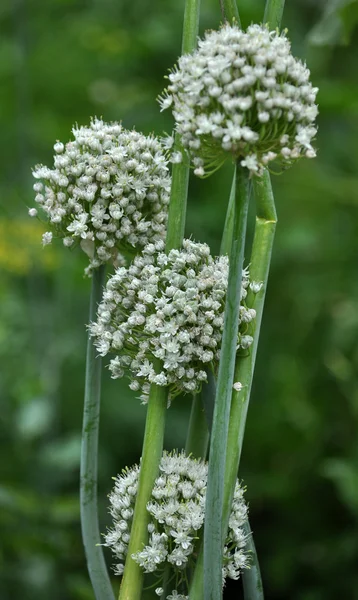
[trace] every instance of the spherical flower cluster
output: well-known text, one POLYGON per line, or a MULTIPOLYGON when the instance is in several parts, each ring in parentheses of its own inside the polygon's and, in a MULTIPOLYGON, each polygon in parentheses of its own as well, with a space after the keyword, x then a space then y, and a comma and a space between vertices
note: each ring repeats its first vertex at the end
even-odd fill
MULTIPOLYGON (((128 268, 119 268, 107 283, 102 302, 99 306, 97 321, 90 325, 90 331, 99 354, 103 356, 111 351, 117 354, 109 363, 113 378, 122 377, 125 373, 131 377, 131 390, 142 390, 141 400, 146 401, 151 383, 169 387, 169 397, 173 398, 180 392, 199 392, 203 381, 207 380, 206 367, 216 368, 219 359, 224 318, 224 309, 228 278, 228 260, 227 255, 212 259, 208 245, 184 240, 182 250, 171 250, 169 254, 165 254, 163 241, 147 245, 128 268)), ((238 348, 248 348, 251 344, 250 323, 256 316, 255 310, 247 308, 244 303, 249 283, 248 273, 244 271, 242 284, 238 348)))
MULTIPOLYGON (((208 468, 205 462, 188 457, 183 453, 164 453, 160 465, 159 475, 155 482, 150 500, 147 507, 150 517, 148 528, 149 536, 148 545, 132 556, 145 573, 163 573, 163 567, 169 564, 172 570, 178 574, 177 581, 185 582, 185 569, 194 567, 198 548, 198 535, 204 524, 207 475, 208 468)), ((109 497, 111 506, 110 511, 113 518, 114 526, 105 536, 105 545, 110 547, 117 559, 115 570, 117 574, 122 575, 127 552, 135 500, 138 486, 139 466, 127 470, 115 479, 115 487, 109 497)), ((226 578, 239 579, 241 570, 248 567, 248 556, 245 552, 246 538, 242 527, 247 517, 248 510, 243 498, 243 490, 237 481, 233 500, 223 558, 223 584, 226 578)), ((186 598, 174 590, 168 598, 186 598)), ((160 586, 157 592, 160 596, 160 586)))
POLYGON ((318 89, 313 87, 309 80, 311 74, 305 64, 292 56, 289 41, 284 34, 269 30, 266 26, 252 25, 244 32, 235 25, 226 24, 218 31, 208 32, 192 54, 182 56, 169 76, 169 86, 160 100, 162 111, 172 105, 177 130, 181 135, 183 144, 192 157, 196 175, 202 176, 222 163, 229 153, 253 174, 262 174, 264 168, 275 159, 286 166, 302 156, 311 158, 316 155, 311 143, 317 132, 314 124, 318 111, 315 101, 318 89))
MULTIPOLYGON (((51 243, 52 234, 62 238, 65 246, 70 247, 78 241, 91 260, 89 271, 109 261, 116 263, 119 250, 145 245, 165 237, 171 180, 169 175, 167 162, 160 141, 153 137, 147 137, 135 131, 127 131, 118 123, 105 123, 101 120, 93 119, 88 127, 73 128, 74 139, 65 145, 59 142, 54 145, 55 154, 53 170, 40 164, 32 173, 39 181, 34 184, 35 199, 48 216, 52 231, 44 233, 43 244, 51 243)), ((36 216, 37 212, 30 208, 29 216, 36 216)))

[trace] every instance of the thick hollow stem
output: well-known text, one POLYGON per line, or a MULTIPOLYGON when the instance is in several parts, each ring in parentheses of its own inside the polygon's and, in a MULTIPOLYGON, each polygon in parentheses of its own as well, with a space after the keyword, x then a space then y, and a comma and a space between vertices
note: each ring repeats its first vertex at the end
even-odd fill
POLYGON ((199 27, 200 7, 200 0, 186 0, 184 12, 183 26, 182 47, 182 54, 191 53, 195 48, 197 43, 197 39, 199 27))
POLYGON ((240 20, 239 13, 237 5, 237 0, 220 0, 220 5, 221 9, 222 17, 224 21, 228 21, 230 24, 234 19, 240 27, 240 20))
POLYGON ((244 569, 242 575, 244 591, 244 596, 245 600, 264 600, 263 588, 262 583, 260 568, 254 541, 249 522, 247 520, 244 525, 244 531, 247 536, 246 550, 251 554, 251 565, 249 569, 244 569))
MULTIPOLYGON (((262 287, 258 294, 249 294, 247 299, 248 305, 256 309, 256 326, 250 354, 244 357, 240 356, 236 359, 234 380, 242 382, 243 386, 242 391, 232 393, 225 472, 223 519, 223 542, 225 538, 240 458, 244 434, 249 399, 259 336, 274 236, 277 219, 269 176, 266 171, 262 180, 253 179, 253 187, 255 195, 257 208, 257 214, 251 259, 250 272, 251 280, 262 283, 262 287)), ((202 553, 200 551, 190 588, 190 600, 202 600, 203 596, 204 562, 202 553)), ((255 596, 257 600, 262 600, 262 590, 260 595, 255 596)), ((253 563, 258 564, 257 557, 253 555, 253 563)))
POLYGON ((204 530, 204 569, 205 573, 204 588, 204 596, 206 600, 219 600, 222 596, 222 538, 222 515, 224 492, 224 474, 231 396, 233 382, 238 331, 239 313, 244 250, 248 205, 248 171, 238 165, 236 175, 235 202, 235 212, 233 234, 230 256, 228 287, 226 300, 222 343, 218 374, 210 448, 206 502, 206 514, 204 530))
MULTIPOLYGON (((266 170, 261 181, 255 178, 253 184, 256 200, 257 214, 250 269, 250 276, 253 281, 264 283, 255 300, 252 294, 248 298, 248 304, 255 305, 256 313, 256 325, 253 343, 250 354, 246 357, 237 357, 235 369, 235 379, 243 384, 242 392, 233 392, 231 407, 225 479, 225 493, 223 517, 224 530, 226 530, 230 512, 231 503, 240 460, 252 383, 266 290, 277 218, 269 174, 266 170)), ((251 547, 253 564, 250 570, 243 574, 245 600, 262 600, 264 596, 258 559, 253 539, 251 534, 248 543, 251 547)), ((284 8, 285 0, 267 0, 265 8, 264 21, 271 28, 280 27, 284 8)))
MULTIPOLYGON (((247 520, 244 525, 244 531, 247 537, 246 549, 250 552, 251 560, 251 564, 250 569, 245 569, 242 574, 245 594, 245 600, 264 600, 260 569, 258 559, 249 521, 247 520)), ((203 563, 203 549, 202 544, 200 544, 197 562, 191 583, 190 592, 190 600, 202 600, 203 596, 203 580, 204 576, 203 563)), ((211 396, 215 389, 215 382, 211 380, 211 396)), ((209 418, 208 423, 210 429, 211 426, 211 422, 209 418)))
MULTIPOLYGON (((82 535, 89 573, 96 600, 114 600, 114 597, 102 550, 98 519, 97 498, 97 466, 101 378, 101 358, 96 355, 96 350, 89 335, 88 337, 86 363, 85 392, 81 452, 80 483, 80 503, 82 535)), ((90 302, 89 321, 93 321, 96 317, 97 306, 101 298, 105 271, 105 267, 101 266, 93 274, 90 302)))
POLYGON ((204 407, 202 397, 203 390, 198 394, 196 394, 193 398, 185 449, 186 455, 191 455, 195 458, 200 458, 205 459, 206 457, 209 438, 209 432, 205 416, 204 407))
POLYGON ((223 519, 225 526, 228 522, 233 493, 241 454, 248 407, 259 337, 273 243, 277 219, 273 196, 270 181, 269 175, 266 171, 261 180, 254 179, 253 185, 256 201, 257 213, 250 267, 250 279, 255 282, 262 283, 262 287, 256 295, 250 292, 247 298, 247 304, 256 310, 255 330, 253 335, 254 339, 249 356, 237 356, 235 370, 235 381, 239 381, 243 387, 240 392, 233 391, 231 405, 225 476, 225 493, 223 519))
MULTIPOLYGON (((254 188, 257 205, 257 215, 250 271, 251 279, 263 282, 263 286, 258 295, 255 302, 255 307, 257 314, 254 341, 250 354, 246 357, 241 357, 236 361, 235 372, 235 381, 240 381, 244 386, 239 400, 239 392, 233 392, 228 437, 227 462, 225 474, 225 492, 223 516, 223 539, 226 531, 241 452, 256 355, 271 256, 274 236, 277 219, 271 187, 269 173, 265 172, 262 182, 254 179, 254 188)), ((203 553, 200 551, 190 588, 190 600, 201 600, 203 592, 204 566, 203 553)), ((271 27, 280 27, 285 0, 267 0, 266 4, 264 20, 271 27)), ((245 600, 262 600, 263 594, 259 566, 253 539, 251 539, 253 555, 253 564, 256 569, 256 575, 260 584, 250 587, 251 584, 246 583, 245 600)), ((234 177, 221 248, 221 253, 227 253, 229 248, 232 229, 231 224, 234 218, 233 199, 233 190, 235 186, 235 174, 234 177)), ((240 26, 240 21, 237 12, 236 0, 233 4, 230 0, 220 0, 221 9, 224 20, 231 20, 234 16, 240 26)), ((210 574, 206 571, 206 577, 210 582, 210 574)))
MULTIPOLYGON (((189 177, 189 159, 180 141, 180 137, 177 133, 175 137, 174 150, 182 154, 182 162, 174 164, 172 170, 172 180, 171 193, 168 216, 168 221, 166 243, 166 251, 168 252, 172 249, 181 247, 184 235, 189 177)), ((184 16, 182 46, 182 54, 191 53, 196 46, 199 24, 200 4, 200 0, 186 0, 184 16)))
POLYGON ((229 255, 231 245, 233 230, 235 209, 235 200, 236 178, 236 164, 235 167, 232 183, 230 194, 228 207, 226 215, 223 233, 221 242, 220 251, 220 255, 229 255))
MULTIPOLYGON (((139 486, 133 518, 131 534, 122 582, 120 589, 119 600, 140 600, 143 583, 143 572, 131 557, 132 554, 142 549, 146 542, 148 537, 147 527, 148 523, 148 513, 146 507, 151 495, 152 489, 159 470, 159 465, 162 455, 166 412, 167 392, 166 388, 152 385, 150 392, 139 479, 139 486)), ((176 134, 175 141, 175 149, 183 154, 183 163, 173 164, 171 194, 168 216, 166 247, 166 253, 175 248, 180 248, 182 244, 185 226, 189 171, 189 161, 181 146, 180 137, 176 134)), ((186 0, 184 18, 182 48, 183 53, 191 52, 195 48, 198 29, 200 6, 200 0, 186 0)))
POLYGON ((285 0, 267 0, 266 2, 263 22, 268 24, 270 28, 275 29, 276 27, 280 28, 285 2, 285 0))
POLYGON ((149 514, 146 507, 151 495, 154 483, 158 473, 158 469, 162 454, 165 420, 167 396, 166 388, 152 384, 150 391, 145 429, 137 496, 134 511, 130 540, 127 553, 123 578, 120 589, 119 600, 140 600, 142 591, 144 573, 141 567, 133 560, 132 555, 137 552, 142 550, 148 540, 148 532, 149 514))
POLYGON ((182 245, 184 234, 186 215, 189 174, 189 160, 181 144, 179 134, 175 133, 174 151, 181 152, 183 158, 181 163, 173 165, 172 172, 172 176, 171 195, 168 213, 168 223, 166 241, 166 250, 167 254, 172 248, 179 249, 182 245))
MULTIPOLYGON (((262 179, 254 178, 253 183, 257 213, 250 267, 250 280, 263 283, 262 288, 255 298, 252 294, 248 296, 247 302, 255 305, 256 315, 254 341, 248 357, 237 357, 235 369, 235 381, 240 381, 244 387, 241 392, 233 392, 232 398, 228 442, 228 450, 225 480, 226 484, 225 489, 226 494, 224 514, 224 523, 227 518, 239 464, 252 381, 261 323, 271 257, 277 218, 270 178, 268 171, 264 172, 262 179)), ((264 20, 271 27, 280 27, 285 0, 266 0, 264 20)))

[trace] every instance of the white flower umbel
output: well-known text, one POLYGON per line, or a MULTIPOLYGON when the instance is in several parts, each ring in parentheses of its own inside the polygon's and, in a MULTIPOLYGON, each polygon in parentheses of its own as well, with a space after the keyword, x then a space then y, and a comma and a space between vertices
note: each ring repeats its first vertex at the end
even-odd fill
POLYGON ((303 156, 311 158, 316 155, 311 143, 316 134, 315 122, 318 111, 315 101, 318 88, 311 87, 309 69, 291 54, 290 43, 284 32, 270 31, 266 26, 252 25, 244 32, 235 25, 225 24, 220 30, 208 32, 193 53, 181 57, 176 68, 170 73, 168 89, 160 99, 162 110, 171 107, 183 145, 189 152, 197 175, 201 176, 213 170, 223 162, 229 153, 254 175, 261 175, 264 168, 272 161, 277 160, 285 166, 303 156))
POLYGON ((167 163, 161 143, 154 136, 147 137, 135 131, 127 131, 118 123, 105 123, 101 120, 93 119, 88 127, 74 127, 73 132, 74 139, 65 145, 59 142, 54 145, 55 152, 53 169, 40 165, 35 168, 33 175, 38 181, 34 184, 35 200, 47 214, 54 236, 63 238, 64 245, 68 247, 80 242, 82 249, 90 256, 89 274, 92 269, 108 262, 117 262, 119 251, 136 247, 142 247, 149 243, 165 238, 167 217, 171 181, 167 163))
MULTIPOLYGON (((160 465, 160 471, 154 486, 151 499, 147 506, 150 517, 148 528, 149 542, 142 550, 131 557, 141 566, 145 573, 153 573, 158 576, 158 584, 162 582, 164 566, 169 565, 172 572, 177 574, 176 581, 185 587, 186 576, 185 569, 194 567, 197 556, 199 535, 204 523, 207 474, 207 463, 188 457, 183 453, 164 453, 160 465)), ((138 483, 139 467, 135 466, 131 469, 127 469, 115 479, 115 487, 109 497, 111 505, 110 509, 114 525, 105 536, 105 545, 110 547, 116 558, 115 573, 122 575, 132 523, 132 518, 138 483)), ((243 490, 237 481, 234 494, 227 537, 225 542, 223 566, 223 583, 225 578, 238 579, 241 571, 249 566, 248 556, 245 551, 246 537, 242 528, 247 516, 247 507, 243 498, 243 490)), ((180 588, 180 592, 174 589, 168 598, 186 598, 185 594, 188 590, 180 588)))
MULTIPOLYGON (((168 386, 171 399, 181 392, 197 393, 207 378, 205 368, 209 366, 215 371, 219 360, 224 319, 224 309, 228 278, 228 256, 213 258, 207 245, 184 239, 182 250, 171 250, 168 255, 164 253, 164 242, 147 245, 128 268, 120 267, 108 281, 98 312, 98 320, 90 325, 90 331, 99 354, 103 356, 110 352, 117 354, 109 363, 113 378, 129 375, 132 380, 130 386, 133 390, 143 389, 142 401, 146 401, 150 383, 154 383, 160 386, 168 386), (159 361, 162 369, 157 371, 155 366, 159 361)), ((248 348, 252 342, 249 325, 256 315, 255 310, 246 308, 244 301, 249 283, 248 272, 244 270, 241 294, 240 324, 237 348, 248 348)))

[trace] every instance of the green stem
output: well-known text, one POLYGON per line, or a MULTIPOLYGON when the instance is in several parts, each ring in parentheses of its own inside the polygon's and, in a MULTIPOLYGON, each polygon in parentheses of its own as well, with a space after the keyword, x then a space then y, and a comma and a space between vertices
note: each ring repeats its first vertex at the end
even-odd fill
POLYGON ((260 569, 255 545, 249 522, 250 521, 246 521, 243 528, 245 533, 247 536, 247 542, 244 550, 249 552, 251 556, 251 564, 249 569, 244 569, 242 573, 244 592, 244 596, 245 600, 264 600, 263 588, 260 569))
POLYGON ((231 23, 234 19, 240 28, 241 25, 240 20, 239 13, 236 0, 220 0, 220 3, 223 20, 231 23))
POLYGON ((274 29, 276 28, 280 28, 285 2, 285 0, 267 0, 266 2, 263 22, 268 24, 270 28, 274 29))
MULTIPOLYGON (((239 381, 245 385, 241 394, 245 395, 244 399, 238 402, 238 392, 233 393, 228 436, 228 446, 227 463, 225 475, 225 492, 223 518, 223 532, 226 531, 234 487, 236 480, 242 445, 249 399, 263 309, 274 235, 277 219, 271 187, 269 174, 265 172, 262 183, 254 179, 254 189, 256 197, 258 212, 256 223, 250 272, 252 279, 263 282, 263 286, 255 303, 255 308, 257 312, 256 327, 253 346, 248 357, 237 360, 235 368, 235 381, 239 381), (235 437, 233 431, 237 434, 236 439, 240 441, 237 450, 231 453, 231 447, 235 446, 235 437), (264 262, 259 264, 262 257, 264 262)), ((190 589, 190 600, 202 600, 204 571, 203 551, 199 554, 190 589)), ((284 7, 284 0, 267 0, 266 4, 264 22, 268 23, 270 27, 279 27, 284 7)), ((234 217, 233 189, 235 185, 234 180, 231 193, 221 248, 221 254, 226 254, 230 245, 232 230, 231 224, 234 217)), ((234 8, 229 0, 220 0, 224 20, 230 20, 229 15, 237 11, 236 2, 234 8)), ((262 586, 256 586, 256 594, 252 599, 261 600, 263 593, 262 586)), ((252 539, 254 562, 259 577, 259 567, 255 547, 252 539)), ((249 600, 248 592, 245 588, 245 600, 249 600)), ((239 26, 241 21, 236 17, 239 26)))
POLYGON ((218 374, 210 448, 209 460, 204 533, 204 594, 205 600, 220 600, 222 596, 222 554, 223 547, 222 516, 224 493, 224 476, 229 419, 238 331, 240 299, 248 205, 249 172, 237 164, 235 196, 235 212, 232 244, 230 254, 228 286, 225 309, 223 334, 218 374))
POLYGON ((182 245, 184 234, 186 216, 187 200, 189 177, 189 159, 180 141, 180 135, 175 133, 174 151, 182 153, 182 162, 174 164, 172 170, 172 176, 171 195, 168 213, 168 221, 166 241, 166 251, 168 254, 172 248, 179 249, 182 245))
MULTIPOLYGON (((240 381, 244 386, 242 392, 233 392, 232 398, 228 439, 227 460, 225 476, 225 492, 223 520, 225 530, 228 522, 232 500, 241 454, 251 389, 261 324, 266 290, 277 218, 269 174, 266 170, 262 179, 253 178, 253 186, 256 199, 257 213, 250 268, 250 277, 253 281, 262 282, 263 286, 255 300, 252 294, 248 296, 247 302, 255 305, 256 317, 254 340, 250 353, 247 357, 237 357, 235 369, 235 381, 240 381)), ((260 600, 264 596, 255 546, 251 535, 253 557, 255 570, 252 574, 252 578, 258 577, 259 585, 252 586, 250 576, 246 571, 243 577, 245 600, 260 600)), ((285 0, 267 0, 265 8, 264 21, 271 28, 280 28, 284 8, 285 0)))
POLYGON ((215 377, 211 369, 207 369, 207 375, 208 379, 207 382, 203 388, 203 392, 202 396, 205 416, 209 433, 209 437, 210 436, 212 425, 214 411, 216 390, 216 382, 215 377))
MULTIPOLYGON (((263 600, 263 593, 260 570, 253 537, 248 519, 244 525, 243 529, 247 537, 247 543, 245 549, 249 551, 251 555, 251 568, 243 570, 242 574, 245 593, 245 600, 263 600), (256 596, 249 595, 256 591, 256 596)), ((200 540, 197 562, 195 566, 195 570, 192 579, 190 589, 190 600, 202 600, 203 580, 204 575, 203 564, 203 548, 200 540)), ((215 395, 215 383, 211 381, 211 387, 215 395)), ((210 428, 210 420, 208 423, 210 428)))
MULTIPOLYGON (((96 355, 96 350, 89 335, 88 337, 86 361, 85 391, 82 435, 80 477, 80 503, 82 535, 89 573, 96 600, 114 600, 114 597, 102 550, 98 519, 97 498, 97 470, 98 442, 100 407, 101 371, 101 358, 96 355)), ((90 302, 89 321, 92 322, 96 317, 97 306, 101 299, 106 267, 102 266, 93 272, 90 302)))
POLYGON ((196 46, 199 27, 200 5, 200 0, 186 0, 184 12, 183 26, 182 47, 182 54, 190 53, 194 50, 196 46))
MULTIPOLYGON (((261 289, 256 295, 249 293, 247 299, 248 306, 256 309, 256 326, 250 354, 244 357, 240 356, 236 360, 234 381, 240 381, 244 386, 241 392, 233 391, 231 404, 225 474, 223 522, 223 532, 226 532, 232 502, 233 492, 236 481, 242 446, 251 387, 260 330, 271 256, 277 218, 271 186, 268 172, 265 172, 261 180, 253 178, 253 186, 257 207, 257 213, 254 238, 252 249, 250 272, 251 280, 264 283, 261 289)), ((190 600, 203 600, 203 580, 204 574, 203 555, 200 551, 190 588, 190 600)), ((255 600, 262 600, 259 594, 255 600)), ((256 555, 253 560, 258 564, 256 555)))
POLYGON ((160 597, 161 600, 166 600, 168 593, 168 586, 170 581, 171 575, 171 567, 173 566, 168 563, 167 562, 164 570, 163 581, 161 586, 163 590, 163 591, 160 597))
MULTIPOLYGON (((168 214, 168 221, 166 243, 166 253, 174 248, 176 249, 181 247, 184 235, 188 189, 189 175, 189 158, 180 141, 180 137, 176 132, 175 137, 174 150, 182 154, 182 162, 174 164, 172 168, 172 178, 171 195, 168 214)), ((200 0, 186 0, 184 16, 182 47, 182 54, 190 53, 195 49, 198 34, 200 7, 200 0)))
POLYGON ((256 199, 257 213, 250 267, 250 277, 251 281, 263 283, 261 289, 256 295, 250 292, 247 297, 247 303, 249 307, 254 307, 256 311, 254 338, 250 353, 246 356, 238 355, 235 368, 235 381, 239 381, 243 386, 241 392, 233 391, 231 405, 225 477, 225 491, 223 521, 227 525, 229 516, 233 493, 236 480, 241 453, 252 381, 258 344, 272 250, 277 219, 269 174, 266 170, 261 179, 253 178, 253 187, 256 199))
POLYGON ((228 207, 226 215, 224 229, 220 249, 220 255, 229 255, 233 233, 235 200, 236 178, 236 164, 235 167, 232 183, 230 194, 228 207))
POLYGON ((209 438, 209 432, 205 415, 202 396, 205 392, 204 385, 202 391, 194 396, 193 398, 186 443, 185 449, 186 455, 191 455, 195 458, 200 458, 205 459, 206 457, 209 438))
MULTIPOLYGON (((252 281, 262 282, 263 286, 255 298, 253 294, 249 294, 247 300, 248 305, 255 306, 256 312, 256 317, 254 339, 249 355, 245 357, 237 357, 235 369, 235 381, 240 381, 244 387, 241 392, 234 391, 232 397, 228 438, 227 459, 225 477, 225 493, 223 517, 224 529, 226 531, 240 460, 252 383, 266 291, 277 217, 269 174, 266 170, 261 180, 254 178, 253 185, 256 201, 257 213, 250 268, 250 277, 252 281)), ((257 555, 252 535, 249 540, 252 546, 253 565, 251 574, 246 570, 243 575, 245 600, 263 600, 263 590, 257 555)), ((280 28, 285 0, 267 0, 265 8, 264 21, 271 28, 280 28)))
MULTIPOLYGON (((150 499, 153 486, 159 471, 159 466, 162 455, 167 401, 167 390, 163 387, 152 385, 150 390, 139 480, 139 487, 134 512, 130 539, 122 582, 120 587, 119 600, 140 600, 143 583, 143 571, 132 558, 132 554, 142 549, 148 538, 147 526, 149 517, 146 507, 150 499)), ((183 163, 173 165, 171 193, 168 215, 166 246, 166 253, 173 249, 181 247, 184 234, 189 174, 189 161, 181 145, 179 135, 175 136, 175 149, 182 152, 183 158, 183 163)), ((198 31, 200 0, 186 0, 184 18, 182 48, 183 53, 190 52, 195 48, 198 31)))
POLYGON ((148 541, 148 532, 149 514, 146 507, 151 495, 154 483, 158 473, 158 468, 162 455, 167 397, 166 388, 152 384, 150 391, 143 445, 142 455, 137 494, 130 537, 123 578, 120 586, 119 600, 140 600, 142 592, 144 574, 142 568, 133 560, 132 555, 137 552, 141 551, 148 541))

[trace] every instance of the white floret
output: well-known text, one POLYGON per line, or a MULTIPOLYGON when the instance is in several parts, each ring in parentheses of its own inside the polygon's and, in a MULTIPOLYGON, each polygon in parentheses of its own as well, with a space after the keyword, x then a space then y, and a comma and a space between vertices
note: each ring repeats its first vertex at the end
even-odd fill
POLYGON ((317 89, 309 81, 310 73, 306 66, 292 56, 290 44, 285 32, 270 31, 267 26, 252 25, 244 32, 235 25, 226 24, 218 31, 210 31, 199 41, 198 48, 191 54, 182 56, 169 78, 169 87, 160 99, 161 110, 171 107, 182 143, 189 153, 195 168, 194 173, 200 177, 219 167, 228 152, 254 175, 261 175, 265 166, 273 160, 279 160, 284 164, 288 164, 302 156, 313 157, 312 141, 317 133, 313 125, 318 113, 316 102, 317 89), (280 140, 284 139, 285 151, 281 151, 280 140), (198 158, 202 160, 201 164, 195 163, 198 158))
MULTIPOLYGON (((220 354, 228 276, 228 260, 226 256, 212 258, 208 245, 184 240, 182 250, 172 250, 168 255, 163 252, 164 243, 149 244, 128 268, 120 267, 109 280, 99 307, 97 321, 90 325, 90 331, 99 354, 113 353, 109 367, 113 378, 122 377, 125 371, 131 380, 131 389, 142 390, 141 400, 147 401, 144 386, 153 383, 160 386, 169 386, 170 400, 180 393, 199 392, 207 377, 206 368, 216 371, 220 354)), ((248 272, 244 270, 242 284, 238 348, 248 348, 252 340, 249 328, 256 315, 255 311, 245 307, 246 288, 249 284, 248 272)))
MULTIPOLYGON (((107 262, 117 263, 119 251, 133 248, 141 248, 147 244, 165 238, 167 215, 171 182, 168 170, 168 165, 161 142, 152 136, 147 137, 135 131, 127 131, 118 123, 106 123, 98 119, 93 119, 88 127, 74 127, 73 132, 74 140, 64 144, 55 142, 54 169, 40 165, 34 169, 33 174, 38 181, 34 184, 35 200, 45 212, 56 236, 64 238, 64 245, 68 247, 83 240, 92 240, 93 244, 89 253, 86 246, 80 245, 90 257, 90 266, 85 270, 89 275, 93 269, 107 262)), ((34 209, 30 209, 29 216, 35 216, 34 209)), ((178 154, 174 160, 180 160, 178 154)))
MULTIPOLYGON (((146 573, 154 573, 158 579, 158 583, 162 583, 164 570, 170 565, 171 571, 176 577, 177 586, 185 595, 187 584, 187 568, 192 569, 195 565, 197 554, 197 541, 202 534, 201 530, 204 524, 208 464, 175 451, 171 453, 164 452, 160 463, 159 472, 152 491, 152 497, 147 506, 149 517, 148 532, 149 536, 147 545, 131 556, 146 573)), ((113 526, 105 536, 105 544, 114 552, 116 563, 115 570, 116 574, 122 574, 128 549, 128 544, 139 477, 139 466, 127 469, 115 479, 114 489, 110 495, 110 510, 113 520, 113 526)), ((243 527, 247 517, 247 507, 244 501, 244 489, 236 482, 223 556, 223 580, 227 577, 237 580, 243 569, 249 567, 249 558, 246 548, 247 539, 243 527)), ((188 598, 175 589, 167 598, 188 598)), ((161 584, 155 591, 159 596, 164 592, 161 584)))

